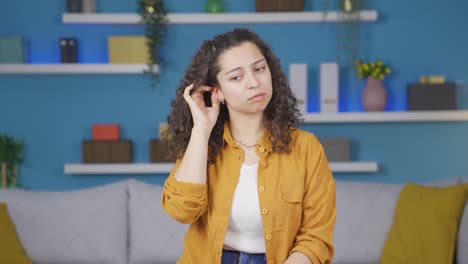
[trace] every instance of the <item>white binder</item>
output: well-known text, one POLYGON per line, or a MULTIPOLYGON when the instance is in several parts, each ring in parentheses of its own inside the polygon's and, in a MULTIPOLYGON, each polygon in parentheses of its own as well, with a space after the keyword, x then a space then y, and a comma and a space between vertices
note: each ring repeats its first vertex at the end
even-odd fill
POLYGON ((339 82, 338 63, 322 63, 320 66, 320 111, 326 113, 334 113, 338 112, 339 99, 338 95, 339 87, 339 82))
POLYGON ((295 96, 298 100, 298 109, 303 113, 307 113, 307 64, 301 64, 297 63, 289 65, 289 83, 292 91, 295 96))

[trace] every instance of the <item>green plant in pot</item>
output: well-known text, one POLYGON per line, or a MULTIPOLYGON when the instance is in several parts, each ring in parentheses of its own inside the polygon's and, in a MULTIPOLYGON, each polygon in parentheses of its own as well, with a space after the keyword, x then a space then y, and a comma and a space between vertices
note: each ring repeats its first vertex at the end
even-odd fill
POLYGON ((17 166, 24 161, 24 145, 23 141, 14 138, 5 134, 0 134, 0 172, 1 178, 0 187, 14 188, 19 187, 24 187, 21 183, 17 181, 17 166))
POLYGON ((163 0, 138 0, 138 12, 145 27, 146 44, 148 52, 148 68, 145 72, 145 74, 149 75, 151 82, 151 86, 154 88, 158 82, 160 76, 155 66, 158 65, 161 70, 165 58, 162 58, 160 50, 164 43, 167 31, 167 11, 165 6, 163 0))

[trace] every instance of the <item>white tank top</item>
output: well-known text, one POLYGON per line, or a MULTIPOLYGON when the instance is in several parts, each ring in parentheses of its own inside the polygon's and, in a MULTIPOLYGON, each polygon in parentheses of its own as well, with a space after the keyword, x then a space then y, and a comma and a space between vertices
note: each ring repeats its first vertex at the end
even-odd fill
POLYGON ((235 250, 250 253, 265 253, 265 246, 262 221, 257 188, 257 179, 258 163, 249 165, 243 164, 241 168, 239 180, 233 198, 229 223, 224 243, 224 245, 235 250))

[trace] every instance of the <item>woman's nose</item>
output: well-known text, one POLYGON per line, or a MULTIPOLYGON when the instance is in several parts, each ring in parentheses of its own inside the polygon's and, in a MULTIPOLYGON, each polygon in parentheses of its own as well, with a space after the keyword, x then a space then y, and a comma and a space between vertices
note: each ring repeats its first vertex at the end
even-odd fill
POLYGON ((257 75, 256 77, 255 73, 249 72, 247 77, 248 77, 247 87, 249 88, 253 88, 257 87, 259 83, 258 84, 257 75))

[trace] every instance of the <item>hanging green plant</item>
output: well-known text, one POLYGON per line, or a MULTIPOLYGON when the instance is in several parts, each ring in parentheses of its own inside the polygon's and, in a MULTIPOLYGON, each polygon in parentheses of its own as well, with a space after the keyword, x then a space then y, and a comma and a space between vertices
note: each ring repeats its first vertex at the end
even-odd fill
POLYGON ((362 24, 360 12, 362 10, 363 0, 340 0, 339 7, 339 11, 337 27, 337 60, 347 65, 352 65, 354 61, 359 58, 361 51, 361 28, 362 24))
POLYGON ((160 74, 159 73, 165 61, 161 53, 161 48, 164 44, 167 30, 167 12, 163 0, 138 0, 138 12, 145 27, 145 31, 146 43, 148 51, 148 69, 144 72, 150 77, 151 85, 154 89, 159 81, 160 74))
POLYGON ((350 65, 360 56, 361 50, 361 42, 360 44, 361 36, 361 17, 360 12, 365 4, 364 5, 365 0, 323 0, 323 21, 325 21, 330 9, 336 7, 338 12, 337 14, 336 33, 336 59, 339 64, 350 65))

